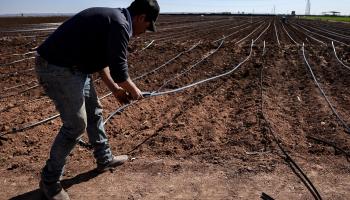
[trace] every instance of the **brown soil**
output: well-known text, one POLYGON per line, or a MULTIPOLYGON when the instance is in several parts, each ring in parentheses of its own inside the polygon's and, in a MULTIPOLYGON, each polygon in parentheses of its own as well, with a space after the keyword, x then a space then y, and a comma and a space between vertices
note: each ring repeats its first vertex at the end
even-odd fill
MULTIPOLYGON (((155 91, 167 80, 188 69, 217 48, 219 43, 212 42, 224 36, 228 36, 221 48, 211 56, 181 76, 169 82, 163 90, 173 89, 229 71, 249 55, 250 42, 263 33, 253 48, 251 58, 231 75, 202 84, 179 93, 142 100, 114 117, 105 125, 114 154, 128 154, 132 159, 112 173, 96 174, 93 170, 96 165, 90 150, 80 146, 76 147, 69 158, 63 180, 63 184, 72 199, 259 199, 263 192, 276 199, 314 199, 311 194, 285 161, 284 156, 273 137, 270 127, 283 147, 310 179, 324 199, 348 199, 350 194, 350 165, 344 153, 312 138, 317 138, 333 144, 346 152, 350 152, 350 136, 335 116, 315 84, 302 56, 301 46, 297 46, 285 31, 299 44, 305 43, 306 56, 317 78, 335 109, 349 127, 350 119, 350 70, 342 66, 334 56, 330 40, 297 28, 296 24, 306 27, 310 26, 331 31, 318 33, 349 45, 350 39, 339 35, 350 35, 349 24, 292 20, 283 26, 277 18, 257 17, 206 16, 162 16, 159 21, 159 32, 132 39, 129 49, 130 75, 137 77, 161 65, 201 41, 197 47, 183 54, 163 68, 135 82, 144 91, 155 91), (323 45, 310 37, 311 36, 327 44, 323 45), (153 45, 143 50, 153 39, 153 45), (276 30, 281 44, 277 43, 276 30)), ((43 195, 38 191, 39 173, 47 158, 50 147, 61 123, 58 118, 38 126, 6 135, 0 139, 0 199, 41 199, 43 195)), ((25 126, 57 114, 50 99, 46 98, 42 88, 38 86, 34 72, 30 69, 34 66, 33 59, 0 67, 0 135, 25 126)), ((32 56, 28 55, 11 55, 26 53, 43 41, 51 31, 7 32, 19 29, 39 28, 38 19, 30 21, 7 24, 0 19, 0 65, 32 56), (19 23, 27 24, 24 28, 19 23)), ((338 57, 346 64, 350 65, 350 47, 335 42, 338 57)), ((106 117, 120 106, 112 96, 102 100, 106 117)), ((100 97, 109 91, 102 82, 96 80, 96 86, 100 97)), ((52 19, 39 18, 45 22, 58 22, 52 19)), ((57 26, 57 24, 44 24, 43 27, 57 26)))

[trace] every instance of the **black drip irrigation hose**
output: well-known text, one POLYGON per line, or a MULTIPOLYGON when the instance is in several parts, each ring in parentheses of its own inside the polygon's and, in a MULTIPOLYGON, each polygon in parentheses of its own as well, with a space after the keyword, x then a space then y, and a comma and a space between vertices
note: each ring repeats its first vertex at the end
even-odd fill
MULTIPOLYGON (((143 92, 143 97, 145 98, 149 98, 155 96, 160 96, 168 94, 180 92, 188 88, 193 87, 199 84, 213 80, 227 75, 230 74, 243 64, 251 57, 253 45, 254 45, 254 40, 252 40, 249 56, 235 67, 231 70, 223 74, 219 75, 200 81, 194 83, 180 88, 163 92, 159 92, 169 81, 165 82, 157 91, 153 92, 143 92)), ((103 123, 105 125, 109 120, 115 116, 115 115, 120 114, 127 108, 132 105, 138 102, 139 101, 133 101, 120 107, 109 115, 103 123)), ((79 139, 78 144, 89 149, 92 149, 93 147, 92 145, 85 142, 81 139, 79 139)), ((194 65, 192 66, 188 69, 181 73, 182 74, 183 74, 191 69, 197 65, 205 59, 202 59, 194 65)), ((220 48, 224 41, 225 40, 221 40, 221 42, 219 46, 215 51, 215 52, 220 48)), ((104 98, 108 96, 113 93, 110 93, 102 97, 104 98)), ((256 31, 258 29, 255 29, 252 33, 256 31)), ((174 77, 173 79, 177 78, 178 77, 174 77)), ((132 150, 133 152, 136 148, 132 150)), ((260 26, 258 28, 262 26, 260 24, 260 26)), ((220 40, 216 40, 216 41, 220 41, 220 40)))
POLYGON ((31 57, 22 59, 11 62, 10 63, 0 64, 0 67, 4 67, 7 66, 21 62, 28 60, 34 59, 36 57, 33 56, 31 57))
MULTIPOLYGON (((181 76, 186 73, 193 68, 198 65, 210 56, 214 54, 222 45, 224 41, 222 40, 220 44, 217 49, 216 49, 212 52, 203 58, 195 64, 191 66, 187 69, 182 72, 176 76, 164 82, 165 83, 161 86, 160 86, 158 90, 154 92, 144 92, 143 95, 146 98, 153 96, 157 96, 155 95, 160 93, 158 92, 164 87, 171 81, 181 76)), ((108 116, 104 122, 104 126, 114 115, 118 114, 121 114, 124 110, 126 108, 132 105, 138 101, 134 101, 132 102, 124 105, 119 108, 108 116)), ((177 56, 170 60, 171 61, 178 57, 178 56, 182 55, 183 52, 177 55, 177 56)), ((153 69, 151 72, 146 73, 147 76, 147 74, 152 73, 153 69)), ((141 76, 139 77, 143 77, 145 74, 141 76)), ((157 67, 155 70, 158 69, 157 67)), ((192 49, 194 48, 189 48, 192 49)), ((188 51, 183 51, 186 52, 188 51)), ((165 62, 168 63, 170 62, 165 62)), ((196 44, 195 46, 197 46, 196 44)))
POLYGON ((140 52, 144 51, 145 50, 151 46, 155 41, 156 40, 152 40, 151 42, 139 51, 140 52))
POLYGON ((345 132, 349 134, 350 134, 350 129, 348 125, 345 122, 340 116, 337 112, 335 108, 333 106, 317 80, 314 74, 312 69, 307 60, 305 53, 305 45, 303 44, 302 48, 302 52, 303 54, 304 60, 315 83, 319 89, 321 93, 331 109, 334 114, 340 122, 343 127, 345 128, 345 132))
POLYGON ((323 35, 309 30, 298 24, 296 24, 297 26, 305 30, 306 30, 306 31, 319 36, 327 39, 333 41, 335 41, 346 46, 350 46, 350 45, 347 44, 338 40, 336 40, 333 38, 328 37, 323 35))
POLYGON ((278 35, 278 33, 275 22, 274 24, 275 32, 278 45, 280 46, 280 41, 278 35))
POLYGON ((29 32, 44 31, 48 31, 55 30, 58 28, 56 27, 54 28, 49 28, 33 29, 27 29, 17 30, 1 31, 0 33, 14 33, 29 32))
POLYGON ((297 45, 299 46, 299 43, 294 40, 285 28, 283 24, 284 23, 281 24, 283 29, 291 40, 297 45))
POLYGON ((5 91, 6 91, 14 89, 19 88, 23 86, 28 85, 37 81, 33 80, 32 81, 25 83, 21 83, 23 84, 15 85, 10 87, 6 87, 2 89, 5 91))
POLYGON ((30 68, 30 69, 19 71, 6 73, 0 74, 0 78, 9 77, 9 76, 13 76, 24 73, 31 71, 34 71, 34 68, 30 68))
POLYGON ((326 145, 330 146, 334 148, 335 152, 338 152, 336 151, 343 153, 345 156, 348 162, 350 162, 350 153, 349 153, 341 148, 337 146, 336 145, 336 144, 329 142, 323 140, 312 136, 307 136, 307 138, 313 140, 317 142, 322 143, 326 145))
POLYGON ((1 134, 0 135, 0 139, 7 135, 22 131, 29 129, 42 124, 57 118, 61 115, 59 114, 55 114, 57 115, 54 115, 50 117, 40 121, 27 125, 23 127, 18 128, 14 128, 11 130, 7 132, 5 132, 1 134))
MULTIPOLYGON (((33 59, 36 57, 34 56, 31 57, 18 60, 8 63, 0 64, 0 67, 3 67, 14 64, 28 60, 33 59)), ((154 42, 156 40, 152 40, 149 44, 140 50, 139 52, 141 52, 145 50, 151 46, 154 42)), ((28 52, 23 54, 11 54, 14 55, 22 55, 22 56, 30 54, 36 53, 36 51, 30 51, 32 52, 28 52)))
POLYGON ((30 87, 16 93, 12 94, 4 95, 5 96, 0 96, 0 99, 2 99, 18 95, 22 94, 31 90, 39 87, 39 84, 37 84, 35 85, 30 87))
MULTIPOLYGON (((241 62, 230 70, 222 74, 209 78, 199 81, 193 83, 182 87, 180 88, 175 89, 162 92, 144 92, 143 94, 144 98, 148 98, 170 94, 181 92, 189 88, 191 88, 200 84, 201 84, 220 78, 231 74, 235 71, 242 65, 249 60, 252 54, 252 49, 254 45, 254 41, 253 39, 250 48, 250 52, 248 56, 241 62)), ((124 105, 116 110, 117 111, 112 112, 104 122, 105 125, 111 118, 117 114, 121 114, 126 108, 136 103, 138 101, 134 101, 129 104, 124 105)), ((84 143, 85 147, 87 145, 89 145, 82 141, 80 141, 80 143, 84 143)))
MULTIPOLYGON (((162 92, 156 93, 154 92, 150 93, 148 92, 144 93, 144 97, 158 96, 173 93, 179 92, 195 85, 205 82, 228 75, 229 74, 236 70, 239 66, 246 62, 250 57, 252 52, 252 48, 254 43, 254 40, 252 40, 251 49, 249 56, 232 70, 228 72, 208 79, 200 81, 197 82, 184 87, 169 91, 162 92)), ((52 120, 55 119, 61 115, 57 114, 48 118, 22 128, 14 128, 10 131, 0 134, 0 139, 4 137, 3 136, 7 135, 21 131, 28 129, 52 120)), ((129 104, 124 105, 111 114, 108 118, 109 119, 115 115, 115 114, 120 113, 126 108, 132 104, 136 102, 132 102, 129 104)), ((77 143, 88 148, 92 148, 93 147, 89 144, 80 139, 77 143)), ((182 51, 181 53, 174 57, 170 62, 166 62, 166 64, 161 65, 164 66, 183 54, 182 51)), ((98 99, 102 99, 112 94, 113 93, 109 93, 98 99)), ((195 46, 189 49, 193 50, 199 43, 197 45, 193 45, 195 46)), ((248 36, 255 32, 257 29, 250 34, 248 36)), ((107 121, 109 120, 105 120, 104 125, 107 121)), ((159 67, 155 70, 157 70, 161 67, 159 67)), ((140 78, 144 76, 141 76, 137 78, 140 78)), ((184 51, 187 52, 189 51, 184 51)))
POLYGON ((138 80, 150 74, 155 72, 160 69, 169 64, 176 59, 184 54, 189 52, 193 50, 195 48, 200 44, 201 44, 201 41, 199 41, 199 42, 193 45, 193 46, 186 50, 181 52, 174 57, 169 60, 163 64, 158 67, 135 78, 134 81, 138 80))
POLYGON ((3 56, 7 58, 9 57, 18 56, 26 56, 27 55, 36 53, 36 51, 28 51, 30 52, 22 53, 17 53, 5 55, 3 56))
POLYGON ((185 29, 182 29, 186 31, 169 34, 165 36, 161 37, 156 40, 161 41, 167 41, 175 39, 180 40, 189 36, 190 36, 197 35, 195 36, 201 35, 201 37, 203 37, 210 34, 211 33, 207 33, 208 28, 209 29, 212 30, 216 28, 223 29, 228 26, 231 26, 231 24, 227 24, 221 25, 218 26, 218 22, 221 21, 225 21, 225 19, 214 22, 210 22, 210 26, 207 21, 207 25, 204 29, 200 27, 189 30, 185 29))
POLYGON ((222 46, 224 42, 224 40, 221 41, 221 42, 215 50, 211 52, 207 55, 205 56, 197 62, 188 68, 189 69, 183 70, 183 71, 172 78, 164 82, 162 86, 160 86, 160 88, 156 91, 159 91, 163 89, 167 84, 181 76, 193 69, 193 68, 197 66, 205 60, 217 52, 222 46))
POLYGON ((264 56, 266 52, 266 43, 264 39, 263 44, 263 52, 262 56, 264 56))
POLYGON ((16 107, 24 105, 35 102, 45 99, 49 99, 45 96, 43 97, 34 99, 27 101, 25 100, 21 100, 17 102, 13 105, 8 106, 1 109, 0 108, 0 113, 16 107))
POLYGON ((236 42, 234 43, 237 44, 238 44, 245 40, 257 31, 260 27, 264 25, 266 23, 262 23, 260 26, 255 29, 249 34, 247 36, 236 42))
MULTIPOLYGON (((317 38, 310 36, 312 35, 308 35, 304 32, 302 32, 296 27, 292 24, 290 24, 291 26, 292 27, 296 30, 304 34, 308 37, 322 44, 323 45, 328 45, 326 43, 320 40, 316 39, 317 38)), ((306 39, 307 41, 307 38, 306 39)))
POLYGON ((309 28, 311 28, 311 29, 319 31, 323 33, 326 33, 333 36, 340 38, 346 39, 350 39, 350 37, 348 36, 337 33, 332 32, 324 29, 322 30, 318 28, 313 27, 309 25, 307 25, 303 24, 309 28))
POLYGON ((230 28, 231 29, 238 28, 242 26, 248 25, 247 27, 239 29, 239 30, 233 32, 228 35, 225 36, 224 34, 223 37, 212 42, 215 43, 219 41, 224 40, 239 32, 248 28, 252 26, 247 24, 243 24, 241 25, 230 28))
POLYGON ((260 198, 263 200, 273 200, 275 199, 265 193, 264 192, 262 193, 260 198))
MULTIPOLYGON (((59 117, 60 115, 59 113, 48 118, 42 120, 20 128, 14 128, 11 130, 0 134, 0 140, 4 140, 4 136, 18 132, 29 129, 55 119, 59 117)), ((168 61, 162 65, 156 68, 149 72, 147 72, 144 74, 134 79, 134 81, 142 78, 147 75, 156 71, 163 67, 164 67, 185 53, 191 51, 198 46, 201 42, 198 42, 198 43, 194 45, 189 49, 182 52, 181 52, 173 58, 168 61)), ((112 94, 113 93, 109 93, 99 98, 100 100, 105 98, 112 94)), ((81 140, 79 142, 80 145, 88 147, 86 143, 81 140)))
POLYGON ((261 33, 254 41, 254 42, 258 41, 261 36, 268 30, 271 25, 271 22, 270 22, 267 28, 262 32, 261 33))
POLYGON ((344 64, 339 58, 336 52, 335 45, 334 47, 334 43, 332 40, 332 45, 335 56, 338 61, 345 67, 350 70, 350 67, 344 64))
MULTIPOLYGON (((132 80, 135 81, 136 81, 148 75, 153 73, 169 64, 173 61, 181 56, 185 53, 187 53, 191 51, 197 47, 201 42, 200 40, 198 43, 197 43, 187 50, 181 52, 174 57, 169 60, 163 64, 156 68, 139 76, 132 80)), ((113 94, 111 93, 113 92, 110 92, 106 94, 101 97, 100 100, 105 98, 113 94)))
POLYGON ((281 155, 282 157, 295 174, 303 183, 312 195, 316 200, 322 200, 321 196, 316 188, 310 180, 302 170, 296 163, 289 155, 282 145, 281 143, 282 143, 277 137, 273 130, 271 125, 266 116, 264 112, 263 93, 263 68, 265 67, 262 67, 260 73, 260 79, 261 99, 261 113, 262 117, 266 123, 267 124, 267 128, 271 134, 273 139, 283 154, 283 156, 281 155))

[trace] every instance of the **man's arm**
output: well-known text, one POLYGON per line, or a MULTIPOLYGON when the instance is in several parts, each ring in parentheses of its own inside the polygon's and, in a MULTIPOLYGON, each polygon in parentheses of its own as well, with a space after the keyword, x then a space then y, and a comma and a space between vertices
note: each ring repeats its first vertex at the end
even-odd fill
POLYGON ((126 92, 130 93, 131 96, 133 100, 137 100, 143 98, 143 97, 141 92, 129 77, 127 80, 120 83, 115 83, 111 77, 109 67, 107 67, 100 71, 100 74, 102 79, 109 89, 121 102, 125 102, 125 98, 126 100, 128 98, 128 94, 127 96, 126 92))

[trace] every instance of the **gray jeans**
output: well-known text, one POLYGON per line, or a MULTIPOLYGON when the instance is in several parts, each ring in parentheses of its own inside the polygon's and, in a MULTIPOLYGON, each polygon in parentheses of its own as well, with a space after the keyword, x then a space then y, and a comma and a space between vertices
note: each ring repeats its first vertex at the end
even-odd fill
POLYGON ((51 148, 50 155, 42 172, 42 180, 48 182, 54 182, 59 180, 63 173, 67 157, 77 143, 81 136, 86 130, 88 135, 89 141, 94 147, 94 156, 98 164, 104 164, 112 160, 112 155, 105 132, 103 124, 102 109, 101 105, 99 101, 90 75, 81 72, 77 70, 67 68, 50 64, 40 57, 36 57, 36 71, 39 82, 43 87, 46 93, 53 101, 59 113, 63 124, 55 139, 51 148))

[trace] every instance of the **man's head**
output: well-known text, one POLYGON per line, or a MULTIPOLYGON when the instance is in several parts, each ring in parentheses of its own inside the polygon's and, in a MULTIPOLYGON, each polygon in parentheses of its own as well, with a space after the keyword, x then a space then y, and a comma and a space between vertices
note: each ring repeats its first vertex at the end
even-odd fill
POLYGON ((131 4, 127 9, 128 9, 132 17, 133 27, 133 31, 134 35, 138 35, 143 33, 147 30, 155 32, 156 30, 155 23, 158 17, 160 9, 157 0, 134 0, 131 4))

